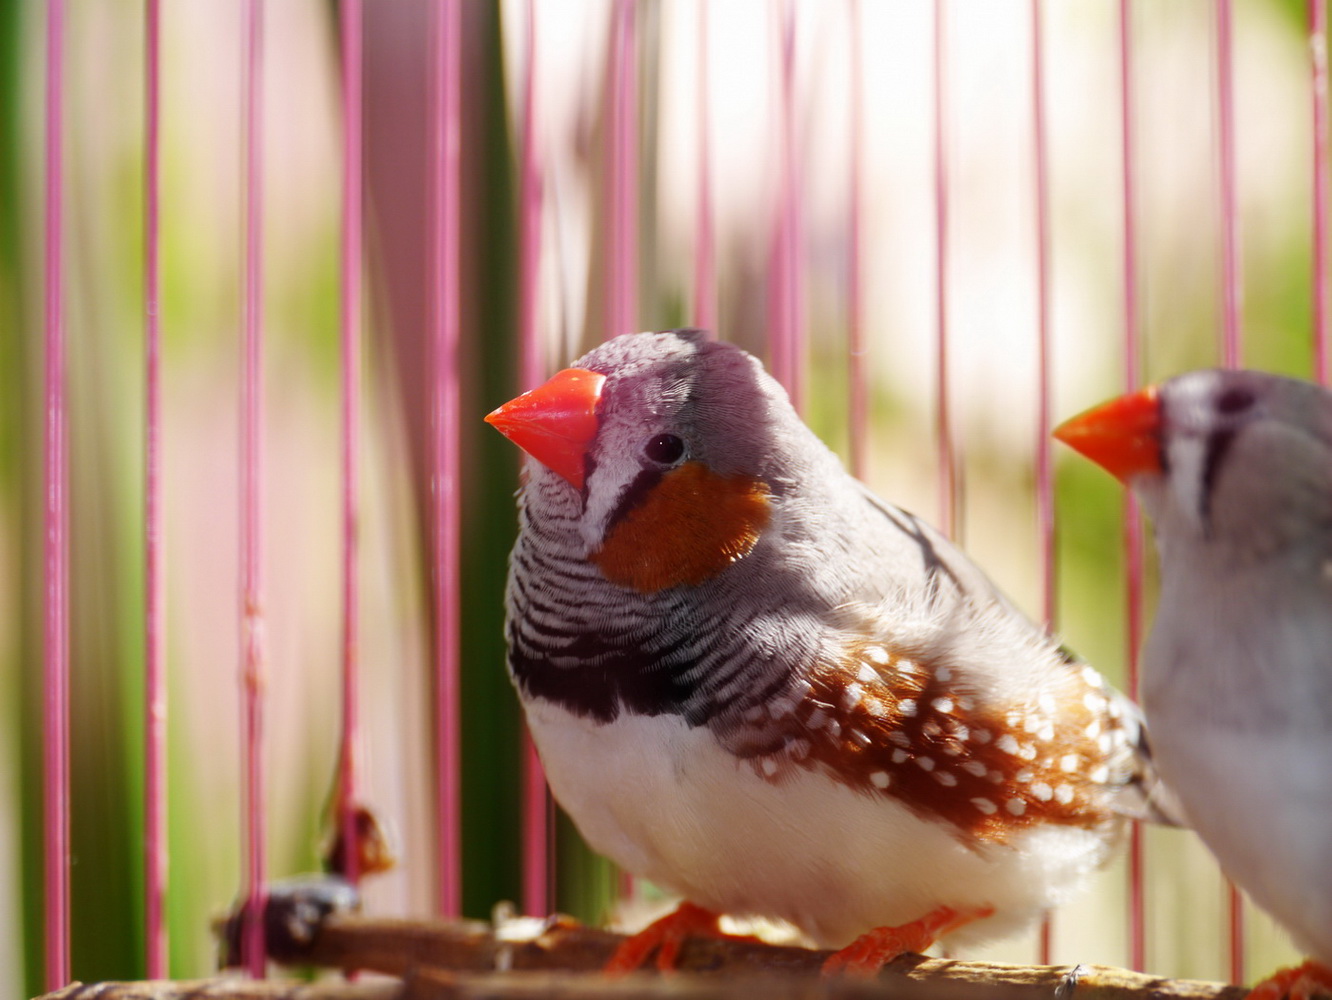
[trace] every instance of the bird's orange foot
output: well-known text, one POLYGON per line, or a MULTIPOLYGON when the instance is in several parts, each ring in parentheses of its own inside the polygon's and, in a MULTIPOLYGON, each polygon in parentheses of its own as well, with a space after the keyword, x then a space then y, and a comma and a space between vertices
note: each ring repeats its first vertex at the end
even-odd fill
POLYGON ((1245 1000, 1310 1000, 1317 996, 1332 996, 1332 968, 1314 960, 1310 960, 1300 965, 1279 970, 1253 987, 1245 1000))
POLYGON ((605 972, 614 975, 622 975, 642 968, 656 949, 656 967, 663 972, 675 972, 680 949, 685 939, 691 936, 702 936, 754 941, 753 937, 727 934, 720 929, 718 914, 686 901, 681 903, 675 911, 657 920, 622 943, 604 967, 605 972))
POLYGON ((882 927, 871 930, 828 958, 821 967, 824 977, 842 974, 870 977, 875 975, 889 962, 905 952, 920 952, 929 947, 937 939, 965 925, 993 914, 993 907, 958 910, 943 905, 916 921, 897 927, 882 927))

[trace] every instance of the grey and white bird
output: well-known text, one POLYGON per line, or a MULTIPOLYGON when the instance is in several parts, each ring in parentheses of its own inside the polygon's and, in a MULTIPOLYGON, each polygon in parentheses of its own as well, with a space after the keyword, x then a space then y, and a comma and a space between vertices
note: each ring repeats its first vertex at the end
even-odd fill
POLYGON ((620 336, 593 350, 544 385, 500 407, 486 419, 528 453, 507 594, 508 665, 553 791, 591 845, 625 869, 682 895, 688 904, 626 945, 613 967, 634 967, 659 946, 666 962, 681 933, 715 929, 717 913, 760 915, 789 921, 820 943, 847 947, 829 968, 871 970, 901 950, 918 950, 939 934, 994 938, 1030 924, 1083 883, 1111 854, 1129 813, 1143 813, 1155 786, 1134 707, 1005 600, 976 566, 926 523, 870 494, 801 421, 781 388, 752 356, 697 330, 620 336))
POLYGON ((1332 963, 1332 392, 1309 383, 1252 370, 1204 370, 1188 373, 1105 404, 1061 426, 1055 435, 1118 477, 1137 494, 1154 524, 1160 567, 1160 599, 1153 629, 1143 651, 1143 703, 1160 772, 1178 796, 1188 818, 1230 877, 1290 931, 1298 945, 1323 963, 1332 963))

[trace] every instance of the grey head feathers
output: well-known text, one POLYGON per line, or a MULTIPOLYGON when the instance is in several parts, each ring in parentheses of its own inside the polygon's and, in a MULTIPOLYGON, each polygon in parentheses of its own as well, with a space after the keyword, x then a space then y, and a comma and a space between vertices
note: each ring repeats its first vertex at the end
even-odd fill
POLYGON ((1265 558, 1318 536, 1328 537, 1332 522, 1332 393, 1307 382, 1256 371, 1211 369, 1191 372, 1161 384, 1161 475, 1142 477, 1134 483, 1156 525, 1163 552, 1175 546, 1197 547, 1240 562, 1265 558))

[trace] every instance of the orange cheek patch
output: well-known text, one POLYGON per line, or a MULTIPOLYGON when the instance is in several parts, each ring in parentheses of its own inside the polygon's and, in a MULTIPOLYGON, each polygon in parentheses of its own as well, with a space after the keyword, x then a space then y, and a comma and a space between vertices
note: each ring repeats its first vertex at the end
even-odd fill
POLYGON ((665 474, 649 494, 614 526, 600 549, 590 557, 610 581, 647 594, 677 585, 698 585, 750 552, 769 521, 771 495, 762 481, 746 476, 720 477, 698 462, 688 462, 665 474))

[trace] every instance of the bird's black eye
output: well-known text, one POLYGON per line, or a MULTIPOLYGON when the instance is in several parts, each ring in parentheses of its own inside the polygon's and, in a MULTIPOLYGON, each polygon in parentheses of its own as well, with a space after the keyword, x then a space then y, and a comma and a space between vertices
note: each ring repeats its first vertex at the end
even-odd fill
POLYGON ((1249 389, 1241 387, 1232 387, 1223 392, 1217 399, 1215 405, 1218 412, 1222 414, 1234 414, 1247 409, 1252 406, 1255 400, 1253 394, 1249 389))
POLYGON ((685 452, 685 444, 681 438, 672 434, 660 434, 651 438, 644 444, 643 451, 644 455, 653 462, 663 465, 673 465, 681 459, 685 452))

